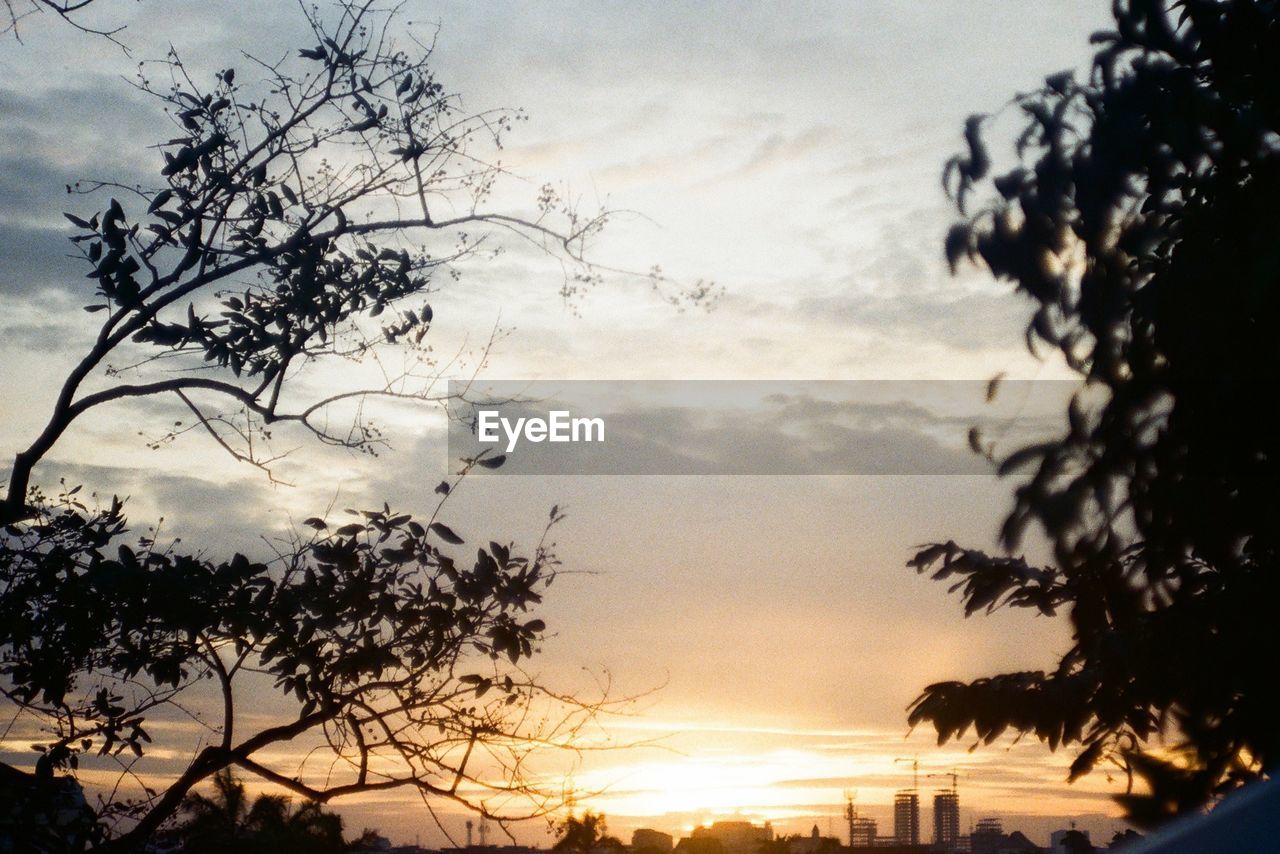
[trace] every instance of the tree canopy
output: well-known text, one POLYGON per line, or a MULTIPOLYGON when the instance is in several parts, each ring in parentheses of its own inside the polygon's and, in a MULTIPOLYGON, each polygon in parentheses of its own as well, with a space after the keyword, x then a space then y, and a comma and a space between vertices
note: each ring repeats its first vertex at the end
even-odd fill
POLYGON ((183 819, 168 837, 168 841, 178 843, 183 851, 192 854, 223 852, 234 850, 248 854, 345 854, 347 847, 342 835, 343 825, 341 817, 325 810, 314 802, 306 801, 295 808, 287 797, 263 794, 250 800, 244 784, 227 768, 214 775, 212 796, 194 792, 187 795, 182 805, 183 819))
POLYGON ((1066 428, 1056 440, 1009 454, 999 470, 1022 477, 1001 536, 1010 556, 994 556, 949 542, 924 546, 909 564, 961 591, 967 615, 1005 605, 1068 616, 1074 641, 1053 669, 929 685, 909 709, 910 724, 932 723, 942 743, 972 730, 981 743, 1010 731, 1034 734, 1051 747, 1077 745, 1071 780, 1110 760, 1146 784, 1121 799, 1133 820, 1153 824, 1266 773, 1280 757, 1280 708, 1274 691, 1279 514, 1277 435, 1266 390, 1280 365, 1277 330, 1280 312, 1280 75, 1280 12, 1274 3, 1248 0, 1117 0, 1114 31, 1094 35, 1097 51, 1087 80, 1062 72, 1011 103, 1026 123, 1017 143, 1018 166, 998 174, 985 140, 990 117, 974 116, 965 130, 970 150, 947 165, 946 182, 965 217, 946 237, 952 267, 967 256, 1013 286, 1035 305, 1026 340, 1032 350, 1056 353, 1087 382, 1068 408, 1066 428), (1035 566, 1012 554, 1033 524, 1049 537, 1055 565, 1035 566))
POLYGON ((557 840, 551 849, 566 854, 587 854, 601 848, 608 848, 621 851, 624 846, 619 839, 608 834, 606 816, 587 810, 580 817, 570 814, 555 826, 557 840))
POLYGON ((393 17, 365 4, 342 4, 336 17, 313 12, 308 21, 318 44, 275 62, 251 61, 248 74, 228 66, 202 77, 172 49, 165 60, 140 64, 136 87, 161 102, 174 128, 162 143, 158 181, 151 187, 98 182, 75 184, 71 192, 110 197, 96 213, 66 213, 98 297, 84 308, 102 319, 98 338, 63 383, 45 430, 13 462, 0 522, 21 519, 32 470, 75 421, 102 404, 158 395, 174 396, 196 418, 184 429, 202 429, 240 459, 268 468, 272 458, 261 450, 272 427, 298 426, 326 443, 373 452, 384 440, 368 420, 343 416, 371 395, 406 400, 435 400, 438 371, 422 343, 433 319, 428 296, 459 273, 457 262, 486 250, 500 233, 513 233, 557 255, 565 270, 561 293, 569 298, 601 277, 584 253, 609 218, 606 210, 583 215, 549 186, 542 187, 528 216, 487 209, 486 202, 503 169, 486 159, 522 114, 514 110, 468 113, 435 76, 429 48, 396 42, 393 17), (309 379, 390 345, 418 356, 379 387, 339 389, 317 400, 289 394, 309 379), (95 373, 103 368, 116 382, 94 389, 95 373))

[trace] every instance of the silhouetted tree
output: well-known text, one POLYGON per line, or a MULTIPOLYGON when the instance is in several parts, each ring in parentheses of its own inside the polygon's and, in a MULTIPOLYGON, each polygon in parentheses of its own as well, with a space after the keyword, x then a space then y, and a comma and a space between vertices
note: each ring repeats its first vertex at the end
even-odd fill
POLYGON ((439 372, 421 343, 433 316, 424 298, 500 232, 513 233, 558 254, 566 269, 562 294, 571 297, 600 278, 583 253, 609 217, 605 210, 585 217, 545 186, 530 217, 487 211, 484 205, 501 171, 473 149, 485 140, 497 147, 520 113, 505 110, 468 114, 434 76, 428 50, 410 54, 395 44, 390 23, 366 4, 342 5, 339 20, 309 19, 318 43, 291 60, 253 66, 267 77, 251 85, 231 67, 198 81, 172 50, 163 62, 141 65, 137 86, 163 103, 177 134, 163 143, 159 186, 147 188, 98 182, 73 188, 81 192, 114 191, 120 194, 94 215, 66 214, 78 231, 72 238, 96 283, 98 299, 85 309, 104 318, 97 339, 63 384, 45 430, 13 462, 0 523, 21 519, 32 469, 73 423, 100 405, 165 394, 189 409, 196 420, 182 429, 204 429, 238 458, 267 468, 272 459, 260 448, 273 429, 297 425, 327 443, 373 453, 382 441, 375 427, 344 415, 370 396, 429 401, 439 372), (293 400, 288 391, 342 363, 372 354, 392 344, 419 358, 380 387, 339 390, 318 400, 293 400), (118 382, 91 392, 93 372, 105 366, 118 382))
MULTIPOLYGON (((1133 820, 1153 824, 1263 774, 1280 758, 1280 703, 1276 684, 1277 537, 1280 531, 1277 431, 1268 400, 1280 362, 1280 135, 1280 20, 1271 2, 1123 0, 1114 4, 1116 31, 1094 36, 1098 51, 1086 82, 1065 73, 1048 78, 1043 88, 1012 101, 1027 123, 1017 145, 1022 165, 989 180, 995 192, 947 236, 946 251, 953 266, 967 255, 1034 301, 1028 346, 1047 345, 1088 382, 1069 407, 1066 431, 1055 441, 1017 451, 1002 461, 1002 474, 1028 470, 1001 535, 1012 555, 1030 524, 1042 528, 1053 547, 1055 565, 1036 568, 1019 557, 993 556, 948 543, 924 547, 909 564, 962 592, 966 615, 1008 604, 1069 617, 1074 641, 1055 669, 929 685, 909 709, 910 724, 932 723, 942 743, 974 729, 979 742, 990 742, 1007 730, 1034 734, 1049 745, 1079 744, 1070 779, 1109 759, 1144 780, 1149 790, 1121 798, 1133 820), (1158 737, 1169 742, 1168 754, 1148 747, 1158 737)), ((982 139, 987 117, 968 122, 969 153, 948 165, 947 180, 963 214, 993 166, 982 139)))
POLYGON ((799 834, 792 834, 785 836, 779 836, 766 840, 759 840, 755 846, 755 850, 756 854, 790 854, 791 842, 803 839, 803 836, 799 834))
MULTIPOLYGON (((545 690, 519 666, 532 654, 545 626, 527 614, 555 573, 556 560, 542 544, 530 559, 492 542, 469 565, 456 562, 437 545, 462 539, 442 522, 418 523, 408 514, 372 511, 332 531, 319 518, 308 522, 317 532, 268 565, 239 555, 217 562, 159 547, 150 540, 131 546, 120 542, 125 529, 118 500, 108 511, 93 512, 71 503, 49 508, 24 526, 12 526, 0 558, 5 587, 0 604, 0 658, 7 698, 47 729, 38 769, 78 768, 83 753, 143 758, 153 742, 148 720, 191 703, 217 701, 221 717, 178 778, 138 800, 109 804, 102 817, 137 819, 123 837, 131 844, 157 828, 197 782, 233 765, 319 803, 354 793, 404 788, 462 803, 496 819, 485 806, 488 794, 529 794, 531 815, 553 806, 521 772, 536 746, 571 742, 575 727, 591 717, 594 707, 545 690), (257 755, 274 745, 304 737, 336 765, 317 778, 279 771, 257 755), (270 686, 296 701, 296 711, 265 727, 242 707, 270 686)), ((143 774, 148 766, 131 760, 123 764, 130 775, 143 774)))
POLYGON ((602 814, 585 811, 580 819, 570 814, 556 826, 557 842, 553 845, 552 850, 566 854, 587 854, 599 848, 607 848, 621 851, 624 846, 616 837, 608 835, 606 818, 602 814))
POLYGON ((1143 835, 1132 829, 1127 829, 1123 831, 1116 831, 1113 835, 1108 845, 1109 850, 1120 850, 1126 847, 1137 844, 1145 838, 1143 835))
POLYGON ((182 851, 196 854, 235 851, 244 854, 327 854, 342 854, 348 849, 342 837, 342 818, 311 801, 294 808, 287 797, 275 795, 259 795, 250 802, 243 783, 235 778, 230 769, 224 769, 213 777, 214 793, 212 797, 195 792, 186 795, 182 807, 184 819, 170 838, 180 844, 182 851))
POLYGON ((558 565, 546 538, 527 555, 494 541, 464 560, 448 553, 465 541, 433 513, 420 521, 384 506, 335 525, 314 517, 268 562, 185 553, 150 536, 129 538, 122 501, 88 507, 74 485, 51 497, 31 482, 33 469, 72 425, 101 406, 163 395, 180 402, 195 418, 187 427, 208 435, 237 458, 270 471, 271 432, 294 426, 327 443, 374 453, 384 440, 358 412, 368 397, 434 401, 435 366, 422 342, 433 316, 425 297, 496 232, 514 233, 557 256, 566 271, 562 293, 568 298, 600 277, 582 253, 608 215, 582 216, 545 187, 530 217, 486 210, 486 200, 500 171, 475 148, 483 140, 496 146, 518 113, 467 113, 436 79, 421 40, 397 46, 394 16, 367 2, 305 13, 316 41, 291 58, 250 64, 256 83, 228 67, 206 77, 190 70, 172 49, 165 61, 141 65, 137 86, 162 102, 176 130, 159 148, 164 161, 155 187, 96 183, 67 189, 116 195, 96 214, 66 214, 97 294, 86 310, 102 322, 95 341, 62 384, 46 428, 14 461, 0 512, 0 687, 8 701, 43 730, 37 776, 78 769, 85 755, 114 757, 140 794, 102 807, 103 847, 135 847, 180 808, 195 785, 234 766, 319 804, 353 793, 406 789, 463 804, 494 820, 545 813, 560 803, 533 784, 525 771, 537 747, 563 748, 600 706, 548 691, 523 669, 546 628, 530 615, 558 565), (151 720, 213 702, 220 716, 174 777, 151 775, 151 720), (333 390, 331 367, 388 348, 407 350, 413 364, 384 386, 333 390), (263 751, 298 738, 327 763, 324 774, 274 767, 263 751), (272 687, 295 707, 269 725, 243 708, 272 687), (298 380, 325 377, 325 398, 306 400, 298 380), (508 795, 530 795, 519 808, 508 795))

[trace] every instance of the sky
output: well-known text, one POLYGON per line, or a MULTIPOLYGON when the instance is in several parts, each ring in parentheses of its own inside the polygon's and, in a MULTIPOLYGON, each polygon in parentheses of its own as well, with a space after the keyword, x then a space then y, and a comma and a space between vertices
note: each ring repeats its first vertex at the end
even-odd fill
MULTIPOLYGON (((497 156, 511 174, 490 200, 495 209, 528 211, 544 181, 584 204, 621 210, 592 251, 607 266, 638 271, 659 263, 677 286, 707 279, 724 290, 712 309, 674 310, 638 276, 613 275, 571 304, 560 298, 560 266, 515 244, 497 258, 472 258, 459 282, 433 296, 439 353, 464 353, 454 370, 492 380, 980 381, 996 375, 1039 381, 1068 377, 1061 365, 1029 356, 1021 339, 1029 305, 975 268, 949 275, 940 246, 955 213, 940 186, 942 164, 959 149, 965 116, 1002 111, 996 137, 1013 119, 1007 101, 1063 68, 1087 69, 1089 33, 1107 26, 1107 4, 1090 2, 606 3, 406 3, 402 20, 434 36, 437 75, 472 110, 519 106, 526 114, 497 156), (504 333, 483 360, 480 352, 496 325, 504 333)), ((924 801, 957 770, 964 826, 992 814, 1040 839, 1073 818, 1105 840, 1119 825, 1103 774, 1065 785, 1069 755, 1033 743, 936 747, 930 732, 907 733, 905 708, 927 683, 1053 665, 1068 639, 1062 622, 1004 612, 964 621, 956 598, 904 566, 917 544, 946 539, 993 549, 1012 484, 978 470, 965 474, 476 477, 450 503, 451 524, 460 531, 535 540, 550 505, 569 508, 556 540, 567 571, 547 599, 543 675, 572 682, 610 673, 616 693, 639 699, 606 728, 620 749, 589 754, 572 778, 620 836, 645 825, 675 833, 720 816, 770 820, 779 832, 843 832, 839 817, 847 793, 888 832, 891 792, 910 783, 909 759, 919 760, 924 801)), ((0 449, 7 459, 39 430, 59 380, 93 332, 86 279, 66 253, 65 184, 78 179, 141 180, 156 168, 154 145, 168 135, 154 105, 127 84, 135 63, 175 47, 192 67, 211 71, 310 44, 294 5, 100 0, 101 21, 122 24, 132 55, 38 15, 0 46, 0 359, 6 366, 0 449)), ((441 413, 399 408, 384 412, 394 447, 377 459, 356 458, 290 438, 279 487, 193 434, 151 450, 169 411, 161 405, 118 408, 68 434, 39 473, 129 495, 134 519, 166 518, 162 529, 191 543, 253 549, 262 535, 331 506, 427 507, 446 464, 441 413)), ((351 826, 375 825, 397 840, 440 838, 419 806, 367 799, 340 808, 351 826)), ((932 419, 933 439, 961 449, 966 427, 955 419, 932 419)), ((547 843, 546 823, 512 828, 520 842, 547 843)), ((771 453, 748 437, 732 450, 746 456, 771 453)), ((351 373, 316 380, 315 391, 360 377, 351 373)), ((18 762, 26 748, 7 738, 3 759, 18 762)), ((463 817, 445 814, 444 825, 459 834, 463 817)), ((893 422, 915 436, 922 421, 893 422)), ((820 412, 807 426, 836 424, 820 412)))

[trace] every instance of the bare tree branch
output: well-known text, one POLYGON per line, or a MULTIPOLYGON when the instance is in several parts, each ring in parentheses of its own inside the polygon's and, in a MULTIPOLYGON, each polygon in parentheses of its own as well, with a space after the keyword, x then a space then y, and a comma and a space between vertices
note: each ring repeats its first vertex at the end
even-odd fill
POLYGON ((3 0, 5 24, 0 30, 0 36, 11 34, 21 43, 20 24, 30 16, 41 13, 52 13, 75 29, 83 33, 104 38, 119 47, 126 55, 130 53, 129 49, 119 36, 126 29, 123 25, 111 28, 101 28, 88 25, 78 18, 78 14, 96 2, 96 0, 76 0, 76 2, 60 2, 54 0, 3 0))

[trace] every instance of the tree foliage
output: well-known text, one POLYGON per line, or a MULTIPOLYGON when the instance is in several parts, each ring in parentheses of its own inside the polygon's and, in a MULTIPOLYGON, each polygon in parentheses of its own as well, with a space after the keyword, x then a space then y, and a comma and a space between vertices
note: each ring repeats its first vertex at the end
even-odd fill
POLYGON ((620 852, 624 847, 620 840, 608 834, 606 816, 589 811, 584 812, 580 818, 572 814, 565 817, 555 828, 557 839, 551 850, 568 854, 587 854, 599 848, 609 848, 620 852))
POLYGON ((192 854, 223 852, 234 850, 248 854, 345 854, 347 848, 342 835, 343 824, 340 816, 326 811, 315 802, 307 801, 295 808, 285 796, 260 794, 250 802, 244 783, 235 778, 228 768, 213 776, 214 791, 212 796, 192 792, 182 803, 183 820, 167 840, 179 844, 182 851, 192 854))
POLYGON ((333 529, 320 519, 308 520, 315 535, 265 564, 239 554, 219 563, 159 546, 147 537, 127 546, 121 503, 95 512, 65 495, 24 526, 11 526, 0 558, 2 638, 0 664, 7 698, 43 722, 50 739, 40 745, 42 767, 77 769, 84 754, 127 758, 130 774, 142 774, 152 739, 147 720, 216 698, 222 718, 205 724, 209 742, 166 789, 148 788, 145 798, 112 804, 103 817, 138 819, 126 838, 144 838, 177 809, 194 783, 234 765, 319 803, 362 791, 409 789, 486 811, 487 795, 542 794, 520 771, 534 745, 568 739, 594 709, 548 692, 520 667, 534 652, 546 626, 528 614, 555 573, 556 559, 543 545, 527 558, 496 542, 478 550, 471 563, 458 562, 440 547, 463 540, 441 522, 421 523, 383 507, 333 529), (282 772, 256 757, 265 748, 301 739, 332 760, 328 773, 315 780, 282 772), (245 703, 270 685, 296 702, 296 711, 277 725, 244 730, 245 703), (569 714, 547 721, 548 700, 569 714))
MULTIPOLYGON (((602 276, 584 254, 609 217, 605 210, 584 216, 544 185, 529 217, 485 209, 500 170, 478 147, 493 151, 521 114, 507 109, 470 114, 435 77, 429 49, 404 50, 394 41, 393 15, 379 14, 366 4, 341 6, 336 22, 313 12, 309 19, 317 44, 276 63, 252 62, 249 76, 225 67, 205 79, 189 70, 173 49, 164 61, 140 65, 137 87, 163 104, 176 134, 160 145, 159 183, 151 188, 98 182, 68 188, 81 193, 116 193, 101 211, 66 214, 98 297, 84 308, 102 319, 97 340, 64 382, 45 430, 14 461, 0 522, 20 518, 32 468, 75 421, 97 406, 137 397, 171 394, 193 413, 197 424, 241 459, 266 467, 272 459, 262 451, 273 427, 299 426, 324 442, 373 452, 383 437, 366 419, 343 419, 343 413, 371 395, 413 400, 433 399, 434 367, 422 342, 433 318, 428 295, 460 274, 456 263, 486 250, 501 233, 512 233, 557 255, 566 270, 562 294, 571 299, 602 276), (345 388, 320 399, 298 400, 288 393, 309 377, 330 375, 335 364, 360 359, 392 344, 421 357, 377 388, 345 388), (90 391, 95 372, 104 367, 119 382, 90 391)), ((690 299, 708 295, 697 287, 690 299)))
POLYGON ((187 427, 208 435, 238 459, 271 471, 271 431, 294 426, 328 444, 374 453, 384 440, 359 405, 370 397, 429 402, 440 373, 423 341, 433 319, 427 297, 501 234, 514 234, 557 258, 565 271, 561 294, 569 298, 601 277, 584 253, 609 214, 583 215, 545 186, 528 216, 488 209, 489 194, 503 170, 486 158, 520 114, 512 112, 469 113, 435 77, 427 44, 410 37, 400 46, 395 14, 370 3, 342 3, 333 11, 303 10, 316 42, 275 62, 246 59, 248 74, 229 67, 205 75, 188 68, 173 49, 162 62, 141 64, 137 86, 164 105, 175 134, 159 145, 158 179, 152 187, 96 182, 66 189, 109 199, 96 212, 66 214, 95 293, 85 310, 101 324, 90 348, 62 383, 45 429, 14 461, 0 512, 0 690, 17 711, 40 727, 38 778, 112 760, 122 785, 101 795, 99 840, 106 849, 134 847, 181 809, 195 785, 235 767, 319 804, 354 793, 399 789, 459 803, 497 821, 547 813, 560 802, 540 786, 530 763, 541 748, 573 750, 574 735, 601 705, 548 690, 525 668, 546 630, 533 613, 558 563, 547 538, 524 554, 509 542, 492 541, 467 556, 465 539, 439 518, 456 481, 439 485, 440 504, 419 518, 384 506, 343 520, 310 519, 267 560, 191 553, 147 535, 131 535, 120 499, 96 506, 76 485, 47 496, 32 474, 70 427, 100 406, 161 396, 180 402, 194 418, 187 427), (380 386, 333 390, 332 367, 394 347, 408 353, 409 367, 380 386), (156 720, 170 722, 187 717, 204 731, 177 773, 155 771, 185 748, 157 739, 156 720), (293 740, 311 751, 301 767, 283 768, 262 753, 293 740), (329 390, 321 400, 305 398, 308 377, 329 390))
POLYGON ((1266 390, 1280 365, 1276 328, 1280 315, 1280 207, 1280 66, 1280 15, 1274 2, 1123 0, 1114 4, 1115 31, 1094 35, 1097 53, 1086 81, 1063 72, 1012 103, 1026 121, 1017 145, 1020 165, 997 176, 983 140, 989 117, 972 117, 967 127, 968 153, 949 163, 946 181, 966 218, 946 238, 951 265, 968 256, 1030 298, 1036 307, 1026 335, 1033 351, 1047 347, 1086 379, 1086 392, 1071 400, 1065 432, 1054 441, 1017 451, 1002 462, 1001 473, 1027 472, 1001 534, 1012 553, 1031 524, 1043 529, 1053 547, 1054 565, 1043 567, 946 543, 923 547, 909 564, 961 592, 967 615, 1006 604, 1069 617, 1074 641, 1055 669, 930 685, 908 710, 910 723, 931 722, 943 742, 973 729, 980 743, 1009 732, 1032 733, 1050 746, 1077 745, 1071 780, 1110 759, 1144 780, 1147 789, 1121 798, 1132 819, 1152 824, 1261 775, 1280 758, 1280 707, 1276 703, 1273 608, 1280 591, 1276 562, 1280 499, 1276 434, 1266 390), (978 187, 994 189, 975 212, 969 210, 978 187))

